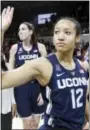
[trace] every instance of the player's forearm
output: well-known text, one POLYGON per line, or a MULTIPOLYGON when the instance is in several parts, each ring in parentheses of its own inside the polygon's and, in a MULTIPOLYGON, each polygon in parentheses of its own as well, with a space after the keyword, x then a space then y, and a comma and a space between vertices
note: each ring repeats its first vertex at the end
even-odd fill
POLYGON ((8 70, 10 70, 14 69, 14 63, 11 64, 10 61, 8 65, 8 70))
POLYGON ((24 65, 16 69, 9 71, 6 72, 2 74, 2 89, 7 88, 14 87, 18 87, 16 86, 22 85, 32 80, 33 80, 33 76, 35 78, 33 75, 32 67, 30 70, 30 67, 24 64, 24 65))
POLYGON ((87 99, 86 103, 85 116, 87 120, 88 122, 89 120, 89 103, 87 99))
MULTIPOLYGON (((0 29, 0 62, 1 60, 1 52, 3 44, 4 33, 2 31, 2 34, 0 29)), ((1 67, 0 66, 0 68, 1 68, 1 67)))
POLYGON ((2 48, 4 36, 4 32, 0 30, 0 45, 2 48))

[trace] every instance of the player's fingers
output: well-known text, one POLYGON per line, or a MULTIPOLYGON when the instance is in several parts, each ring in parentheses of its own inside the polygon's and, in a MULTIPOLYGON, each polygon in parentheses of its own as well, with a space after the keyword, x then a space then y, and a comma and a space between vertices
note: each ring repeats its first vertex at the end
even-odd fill
POLYGON ((2 17, 6 14, 6 10, 8 9, 4 8, 2 12, 2 17))

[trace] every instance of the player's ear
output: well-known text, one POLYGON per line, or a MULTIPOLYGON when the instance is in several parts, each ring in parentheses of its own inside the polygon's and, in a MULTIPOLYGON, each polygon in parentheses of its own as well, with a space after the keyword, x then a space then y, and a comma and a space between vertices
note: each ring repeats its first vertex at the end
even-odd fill
POLYGON ((80 36, 79 34, 76 38, 76 43, 80 43, 80 36))
POLYGON ((80 35, 79 35, 76 37, 76 41, 75 45, 76 47, 79 43, 80 45, 80 35))

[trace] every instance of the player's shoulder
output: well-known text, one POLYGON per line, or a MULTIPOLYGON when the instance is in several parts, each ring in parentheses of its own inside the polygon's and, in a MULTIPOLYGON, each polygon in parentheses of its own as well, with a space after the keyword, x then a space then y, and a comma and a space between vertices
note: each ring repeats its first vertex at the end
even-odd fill
POLYGON ((39 57, 41 58, 34 59, 30 61, 26 62, 28 63, 33 67, 41 69, 50 67, 51 65, 51 64, 48 60, 48 59, 44 57, 39 57))
POLYGON ((15 54, 17 50, 18 46, 18 44, 14 44, 14 46, 13 44, 10 50, 11 53, 15 54))
POLYGON ((44 44, 40 43, 38 43, 38 48, 41 55, 42 56, 44 56, 44 58, 47 54, 46 48, 44 44))
POLYGON ((11 50, 17 50, 18 44, 14 44, 13 46, 12 44, 11 50))
POLYGON ((79 63, 85 71, 88 71, 89 67, 89 65, 87 61, 83 62, 79 60, 78 61, 79 63))
POLYGON ((39 64, 44 64, 44 65, 49 62, 47 58, 45 57, 42 57, 38 58, 34 60, 33 61, 39 64))
POLYGON ((37 42, 39 48, 45 47, 45 45, 43 43, 37 42))

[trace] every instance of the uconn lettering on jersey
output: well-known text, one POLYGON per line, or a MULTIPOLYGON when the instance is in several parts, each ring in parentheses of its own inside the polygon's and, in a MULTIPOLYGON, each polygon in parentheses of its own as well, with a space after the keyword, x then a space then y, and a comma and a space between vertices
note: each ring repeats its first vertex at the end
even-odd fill
POLYGON ((38 58, 38 55, 37 54, 34 54, 30 55, 19 55, 19 60, 27 60, 34 59, 38 58))
POLYGON ((57 85, 59 89, 63 89, 67 87, 74 87, 83 86, 81 85, 86 86, 87 85, 87 81, 85 77, 77 77, 79 78, 75 77, 73 78, 59 79, 57 81, 57 85))

